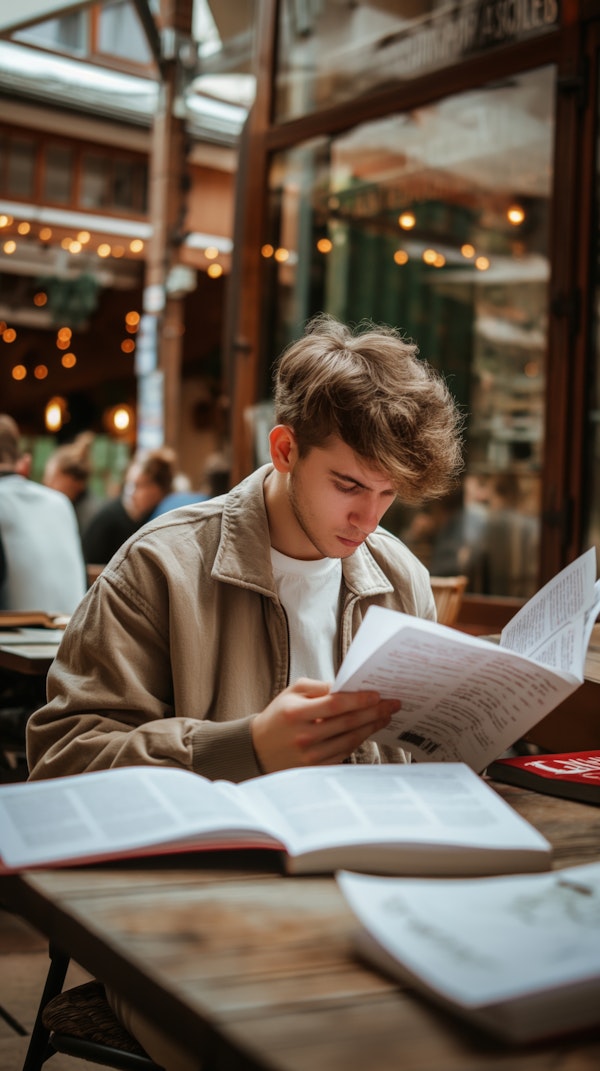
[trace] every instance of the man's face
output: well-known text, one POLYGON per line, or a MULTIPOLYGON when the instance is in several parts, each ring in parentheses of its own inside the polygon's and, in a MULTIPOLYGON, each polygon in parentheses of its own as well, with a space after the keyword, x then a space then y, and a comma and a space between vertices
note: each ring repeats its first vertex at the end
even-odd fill
POLYGON ((348 558, 376 528, 385 512, 394 500, 395 494, 389 478, 379 470, 369 466, 361 459, 340 438, 332 438, 325 447, 313 447, 304 458, 295 458, 289 475, 288 488, 289 501, 295 522, 298 527, 299 546, 304 543, 305 554, 295 554, 309 559, 321 557, 348 558))
POLYGON ((142 472, 140 466, 134 462, 128 470, 124 487, 123 504, 134 521, 139 521, 152 511, 161 500, 163 496, 162 492, 158 485, 142 472))
POLYGON ((152 480, 146 475, 140 473, 135 480, 131 492, 130 499, 131 507, 134 519, 138 520, 142 518, 152 511, 164 497, 161 488, 152 480))

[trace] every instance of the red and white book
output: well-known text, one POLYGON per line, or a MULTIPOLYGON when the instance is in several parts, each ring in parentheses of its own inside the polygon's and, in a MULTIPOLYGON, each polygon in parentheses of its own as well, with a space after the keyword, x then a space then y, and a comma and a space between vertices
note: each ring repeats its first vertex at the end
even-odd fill
POLYGON ((600 749, 574 752, 546 754, 499 759, 491 763, 487 769, 487 777, 502 782, 528 788, 538 792, 600 805, 600 749))

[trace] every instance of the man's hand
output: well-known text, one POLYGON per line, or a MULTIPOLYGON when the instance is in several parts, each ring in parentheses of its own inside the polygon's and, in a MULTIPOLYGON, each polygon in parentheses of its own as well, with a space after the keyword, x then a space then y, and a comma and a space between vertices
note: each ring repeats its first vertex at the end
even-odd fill
POLYGON ((330 692, 330 685, 324 682, 300 678, 297 682, 284 690, 260 713, 253 719, 251 729, 254 748, 262 770, 266 773, 297 766, 336 764, 344 760, 373 733, 387 726, 392 713, 400 708, 400 701, 380 698, 377 692, 330 692))

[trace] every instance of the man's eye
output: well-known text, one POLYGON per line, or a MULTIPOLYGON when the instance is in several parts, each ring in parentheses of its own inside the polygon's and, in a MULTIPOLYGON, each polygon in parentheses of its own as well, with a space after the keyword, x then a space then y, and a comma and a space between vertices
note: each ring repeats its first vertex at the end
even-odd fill
POLYGON ((353 493, 357 490, 356 485, 347 485, 336 483, 334 483, 335 488, 342 493, 348 494, 353 493))

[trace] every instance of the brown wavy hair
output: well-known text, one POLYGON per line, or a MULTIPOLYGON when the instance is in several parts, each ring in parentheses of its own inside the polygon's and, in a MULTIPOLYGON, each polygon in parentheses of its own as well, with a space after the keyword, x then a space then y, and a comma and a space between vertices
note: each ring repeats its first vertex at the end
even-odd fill
POLYGON ((0 463, 4 465, 9 465, 17 462, 21 454, 19 443, 19 430, 18 426, 12 417, 7 414, 0 414, 0 463))
POLYGON ((462 449, 463 417, 442 376, 418 356, 418 347, 394 328, 364 320, 353 329, 324 313, 309 320, 303 337, 286 348, 274 371, 275 421, 293 428, 301 458, 313 447, 325 445, 332 436, 337 436, 370 465, 387 474, 401 500, 412 505, 451 491, 463 466, 462 449))
POLYGON ((140 472, 158 486, 166 497, 173 489, 173 482, 176 474, 177 454, 170 447, 161 447, 150 451, 140 459, 140 472))
POLYGON ((69 476, 85 485, 88 481, 92 471, 91 452, 91 447, 95 437, 93 432, 81 432, 74 441, 57 447, 49 459, 55 466, 57 471, 69 476))

